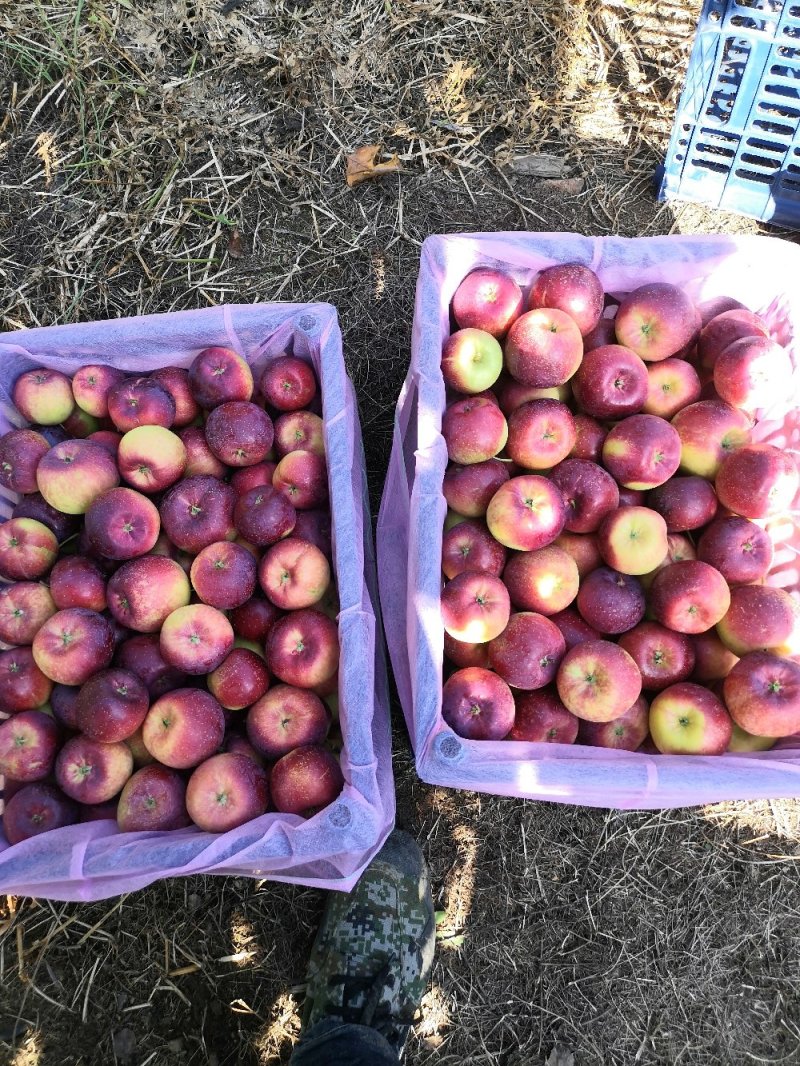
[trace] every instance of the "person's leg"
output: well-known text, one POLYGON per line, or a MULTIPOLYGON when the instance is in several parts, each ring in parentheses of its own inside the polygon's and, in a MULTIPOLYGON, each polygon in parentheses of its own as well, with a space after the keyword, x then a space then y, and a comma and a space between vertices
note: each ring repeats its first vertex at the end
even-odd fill
POLYGON ((418 845, 408 834, 395 829, 350 894, 331 893, 309 963, 307 987, 301 1038, 290 1060, 293 1066, 393 1066, 399 1061, 414 1016, 424 993, 432 964, 435 938, 435 922, 427 868, 418 845))

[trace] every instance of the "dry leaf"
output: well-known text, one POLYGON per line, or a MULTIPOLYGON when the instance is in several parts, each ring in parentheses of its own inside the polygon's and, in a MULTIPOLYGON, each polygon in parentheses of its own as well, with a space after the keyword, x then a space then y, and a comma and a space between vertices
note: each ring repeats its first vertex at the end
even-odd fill
POLYGON ((536 153, 527 155, 514 157, 509 162, 509 168, 516 174, 545 178, 563 178, 567 176, 568 169, 566 161, 561 157, 546 153, 536 153))
POLYGON ((358 149, 352 154, 347 156, 346 180, 349 187, 353 187, 364 181, 400 171, 400 166, 398 156, 394 155, 387 161, 375 162, 380 150, 380 145, 367 145, 358 149))
POLYGON ((545 1066, 575 1066, 575 1060, 574 1053, 562 1044, 556 1044, 552 1050, 546 1061, 545 1066))
POLYGON ((227 252, 230 257, 236 259, 242 258, 245 253, 244 243, 240 232, 238 228, 234 227, 231 231, 228 242, 227 252))

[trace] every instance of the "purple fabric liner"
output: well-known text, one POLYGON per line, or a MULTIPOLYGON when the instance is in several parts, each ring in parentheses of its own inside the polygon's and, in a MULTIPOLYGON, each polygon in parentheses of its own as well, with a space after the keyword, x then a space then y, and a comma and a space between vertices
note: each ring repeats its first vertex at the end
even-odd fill
MULTIPOLYGON (((250 362, 257 380, 268 360, 290 351, 312 363, 321 382, 322 414, 328 459, 335 566, 341 609, 338 618, 340 642, 339 708, 344 745, 341 760, 346 782, 342 796, 308 821, 292 815, 269 813, 225 834, 208 834, 195 828, 161 833, 119 833, 112 820, 61 828, 10 847, 0 831, 0 892, 68 900, 97 900, 141 888, 160 878, 198 873, 243 875, 346 891, 353 886, 394 825, 395 801, 391 761, 388 690, 375 578, 374 559, 357 402, 343 363, 341 334, 335 308, 326 304, 253 304, 222 307, 0 334, 0 433, 23 422, 9 399, 17 375, 39 364, 71 374, 83 364, 104 363, 135 372, 169 365, 188 366, 202 348, 217 345, 233 348, 250 362)), ((8 492, 0 502, 0 516, 8 517, 14 498, 8 492)))
MULTIPOLYGON (((626 292, 648 281, 667 281, 682 286, 698 303, 720 294, 734 297, 767 319, 774 337, 787 347, 796 369, 800 363, 800 300, 794 288, 800 269, 800 248, 770 237, 678 236, 648 238, 590 237, 565 233, 498 233, 428 237, 423 246, 417 286, 410 369, 397 405, 394 441, 377 527, 378 570, 383 616, 392 665, 414 750, 418 773, 425 782, 491 793, 602 807, 661 808, 726 800, 800 796, 800 736, 783 739, 769 752, 711 757, 654 756, 583 746, 510 742, 475 742, 459 738, 441 719, 443 632, 440 610, 442 526, 447 507, 441 489, 448 454, 440 431, 446 392, 440 368, 442 344, 450 332, 449 305, 455 289, 466 274, 478 266, 495 266, 513 275, 527 294, 538 271, 557 262, 580 261, 595 270, 609 293, 626 292)), ((773 407, 761 412, 755 438, 798 452, 800 375, 796 370, 791 395, 776 395, 773 407)), ((769 582, 796 592, 800 583, 796 515, 770 525, 776 556, 769 582)))

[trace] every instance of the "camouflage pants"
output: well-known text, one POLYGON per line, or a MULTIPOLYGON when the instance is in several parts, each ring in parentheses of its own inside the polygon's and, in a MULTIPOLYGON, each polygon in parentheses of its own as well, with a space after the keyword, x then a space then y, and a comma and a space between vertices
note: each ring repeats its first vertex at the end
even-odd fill
POLYGON ((397 1066, 399 1059, 385 1038, 376 1030, 366 1026, 342 1023, 332 1018, 326 1018, 317 1023, 302 1038, 291 1056, 290 1066, 397 1066))

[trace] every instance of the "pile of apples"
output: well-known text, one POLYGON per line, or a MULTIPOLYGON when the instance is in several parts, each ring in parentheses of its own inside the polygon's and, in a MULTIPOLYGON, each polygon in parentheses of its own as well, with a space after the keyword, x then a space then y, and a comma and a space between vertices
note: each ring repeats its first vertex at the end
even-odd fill
POLYGON ((169 366, 138 377, 104 365, 85 365, 71 378, 44 367, 23 373, 13 385, 13 402, 32 428, 14 429, 0 438, 0 485, 20 495, 11 518, 0 526, 0 677, 0 774, 5 776, 3 829, 11 844, 54 828, 97 818, 116 818, 121 831, 170 830, 193 824, 206 831, 222 833, 271 810, 307 816, 330 803, 344 787, 339 761, 327 741, 336 704, 339 652, 324 439, 314 370, 292 354, 271 360, 256 387, 250 367, 236 352, 215 346, 199 353, 188 370, 169 366))
POLYGON ((450 305, 454 331, 444 345, 441 367, 450 395, 441 423, 450 461, 442 482, 448 510, 443 537, 441 611, 445 632, 444 719, 457 734, 470 739, 574 743, 669 754, 715 754, 768 749, 777 739, 800 731, 800 614, 794 595, 765 583, 773 560, 772 525, 791 509, 799 484, 793 454, 750 439, 758 413, 793 394, 793 368, 788 352, 771 338, 767 322, 733 299, 720 298, 696 307, 679 286, 654 282, 612 298, 590 268, 567 262, 541 271, 526 299, 515 279, 496 269, 476 269, 461 282, 450 305))

